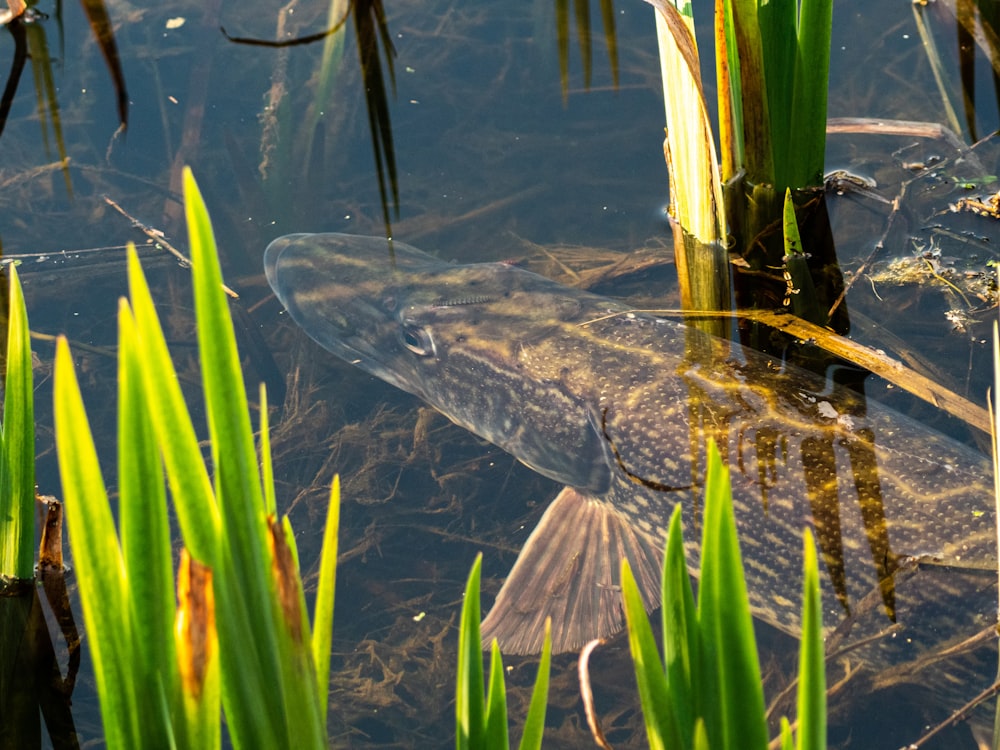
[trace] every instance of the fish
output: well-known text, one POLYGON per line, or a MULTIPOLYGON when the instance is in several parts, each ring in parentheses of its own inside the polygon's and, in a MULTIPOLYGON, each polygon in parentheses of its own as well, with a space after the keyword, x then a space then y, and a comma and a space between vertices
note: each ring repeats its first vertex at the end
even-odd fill
POLYGON ((619 584, 621 560, 628 560, 648 610, 658 605, 666 526, 676 505, 681 505, 688 568, 697 571, 707 441, 714 440, 730 470, 734 510, 753 615, 793 636, 800 634, 803 529, 812 527, 820 550, 824 622, 828 645, 877 643, 884 663, 924 663, 996 622, 997 548, 991 464, 981 453, 814 374, 676 321, 634 310, 627 303, 569 287, 506 262, 463 264, 448 263, 402 242, 331 233, 286 235, 272 241, 265 251, 266 279, 293 320, 324 349, 432 406, 453 422, 505 450, 531 469, 564 485, 526 541, 482 626, 484 639, 496 638, 504 653, 525 654, 541 651, 546 619, 550 619, 554 652, 577 650, 593 638, 609 638, 624 627, 619 584), (943 610, 935 619, 927 616, 929 605, 943 610))

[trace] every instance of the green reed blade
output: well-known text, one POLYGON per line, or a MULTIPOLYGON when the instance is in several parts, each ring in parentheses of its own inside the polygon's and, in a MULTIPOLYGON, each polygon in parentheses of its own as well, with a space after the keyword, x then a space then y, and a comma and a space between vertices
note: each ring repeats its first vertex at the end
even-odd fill
POLYGON ((629 641, 649 744, 652 750, 682 747, 682 733, 679 724, 680 719, 675 715, 666 678, 642 599, 627 561, 623 559, 621 573, 622 595, 627 625, 629 641))
POLYGON ((106 741, 109 748, 139 748, 149 726, 140 712, 132 676, 134 648, 124 566, 90 427, 87 419, 67 342, 61 337, 57 343, 54 373, 54 418, 57 450, 69 536, 72 544, 73 559, 94 666, 106 741))
POLYGON ((333 628, 340 504, 340 484, 339 475, 335 475, 332 484, 319 568, 319 578, 314 609, 312 637, 312 649, 317 679, 318 698, 325 723, 328 700, 331 642, 333 628))
POLYGON ((30 340, 25 302, 16 267, 9 265, 10 282, 5 386, 3 404, 2 437, 0 444, 0 576, 29 580, 33 577, 35 500, 33 379, 30 340))
POLYGON ((803 539, 804 557, 803 570, 804 574, 802 620, 802 635, 800 647, 799 676, 797 703, 798 730, 796 750, 823 750, 826 746, 827 723, 826 712, 825 654, 822 627, 822 605, 816 549, 812 532, 807 528, 803 539))
POLYGON ((591 85, 593 64, 592 63, 592 52, 589 7, 589 0, 574 0, 574 16, 584 78, 584 88, 589 89, 591 85))
POLYGON ((488 750, 508 750, 509 744, 507 721, 507 709, 505 685, 502 660, 499 647, 494 639, 491 648, 491 655, 489 679, 489 686, 486 700, 485 729, 485 743, 484 747, 488 750))
POLYGON ((789 721, 786 717, 782 717, 780 725, 780 733, 779 737, 781 750, 795 750, 795 740, 789 721))
POLYGON ((693 718, 699 714, 697 680, 697 663, 700 646, 697 615, 684 548, 680 504, 675 507, 669 526, 662 581, 662 614, 664 658, 668 683, 683 747, 690 747, 693 740, 693 718))
POLYGON ((352 4, 346 0, 329 0, 327 15, 327 27, 336 30, 325 37, 312 101, 306 114, 304 133, 306 141, 303 151, 307 159, 312 157, 313 142, 317 127, 329 105, 336 73, 339 69, 343 54, 346 35, 346 23, 352 4))
POLYGON ((177 576, 177 591, 178 607, 174 641, 176 660, 174 667, 180 686, 180 710, 175 710, 172 715, 174 729, 178 737, 177 747, 217 750, 221 745, 220 708, 221 704, 221 682, 213 571, 192 558, 186 549, 182 549, 177 576))
POLYGON ((481 552, 475 559, 467 581, 460 622, 457 672, 456 677, 456 749, 461 750, 477 750, 485 745, 485 727, 484 686, 480 626, 480 581, 482 557, 481 552))
POLYGON ((824 172, 828 87, 833 6, 832 0, 801 0, 799 11, 798 36, 798 55, 795 68, 795 89, 790 113, 791 123, 789 130, 791 137, 788 162, 795 170, 789 178, 789 186, 799 188, 822 185, 824 172))
POLYGON ((26 24, 24 29, 31 63, 36 95, 36 109, 43 139, 44 148, 47 156, 50 152, 47 123, 51 123, 53 135, 57 148, 67 194, 72 198, 73 192, 65 141, 63 136, 57 90, 52 71, 53 61, 49 54, 45 26, 41 24, 26 24))
POLYGON ((99 46, 115 90, 120 128, 123 132, 127 126, 128 120, 129 98, 114 35, 114 26, 110 20, 104 0, 81 0, 81 4, 89 22, 95 39, 99 46))
POLYGON ((258 389, 259 397, 259 417, 260 421, 259 440, 260 469, 262 484, 264 514, 269 517, 277 513, 270 439, 269 412, 267 397, 267 391, 265 383, 261 382, 258 389))
POLYGON ((542 653, 521 740, 519 744, 519 750, 537 750, 541 748, 544 728, 549 682, 551 659, 551 618, 546 620, 544 641, 542 653))
POLYGON ((204 465, 200 448, 165 341, 145 277, 133 245, 128 252, 128 266, 130 301, 137 328, 138 357, 143 363, 143 387, 165 466, 181 530, 188 548, 195 559, 212 567, 215 561, 220 519, 210 480, 204 465))
POLYGON ((569 16, 569 0, 554 0, 554 11, 560 81, 560 87, 562 94, 563 104, 567 104, 569 88, 569 39, 570 35, 569 16))
POLYGON ((325 732, 324 709, 319 705, 316 676, 309 622, 303 588, 298 572, 298 556, 291 525, 287 516, 271 525, 274 555, 273 568, 276 580, 281 614, 279 646, 281 650, 280 666, 282 670, 282 692, 288 719, 286 746, 294 748, 323 748, 328 744, 325 732))
POLYGON ((723 185, 736 177, 744 162, 742 107, 742 91, 740 81, 740 66, 732 16, 732 4, 727 0, 715 0, 714 25, 716 64, 717 104, 719 116, 720 174, 723 185))
POLYGON ((706 727, 712 747, 765 748, 768 741, 764 712, 764 700, 755 641, 733 510, 729 477, 714 441, 710 441, 708 447, 705 508, 698 610, 703 673, 716 680, 714 684, 705 683, 701 703, 705 709, 706 727))
POLYGON ((615 18, 615 10, 613 0, 600 0, 602 21, 605 40, 608 52, 609 64, 611 70, 613 86, 617 90, 619 83, 619 66, 615 18))
MULTIPOLYGON (((993 363, 994 377, 992 397, 990 401, 991 412, 993 476, 994 480, 994 508, 997 530, 997 543, 1000 550, 1000 326, 996 319, 993 324, 992 340, 993 348, 993 363)), ((1000 612, 1000 586, 998 586, 998 607, 996 611, 1000 612)), ((1000 723, 1000 702, 997 707, 998 717, 1000 723)), ((998 661, 998 678, 1000 678, 1000 661, 998 661)), ((997 576, 1000 578, 1000 569, 997 576)), ((1000 316, 1000 308, 997 315, 1000 316)))
POLYGON ((787 181, 786 175, 794 168, 789 162, 789 151, 792 140, 791 120, 798 54, 797 33, 797 0, 771 0, 758 6, 756 16, 761 44, 761 60, 764 90, 769 118, 769 132, 773 163, 773 178, 770 182, 782 193, 786 187, 802 187, 787 181))
POLYGON ((788 287, 785 301, 795 315, 817 325, 825 325, 827 321, 825 312, 820 309, 818 295, 813 284, 808 262, 808 257, 803 248, 792 196, 790 189, 786 188, 785 192, 782 218, 784 249, 784 265, 788 287))
POLYGON ((128 591, 137 663, 133 668, 139 676, 137 683, 144 686, 140 700, 145 701, 144 711, 153 712, 158 704, 168 707, 169 711, 177 710, 179 701, 174 634, 175 605, 172 551, 162 464, 142 386, 135 321, 126 302, 121 299, 119 307, 118 438, 119 502, 120 534, 123 562, 129 582, 128 591))
MULTIPOLYGON (((239 533, 240 545, 234 549, 256 556, 265 534, 262 518, 263 500, 257 457, 247 405, 246 393, 231 319, 225 297, 222 292, 222 279, 212 227, 202 198, 189 168, 185 168, 183 178, 185 206, 193 271, 195 305, 202 376, 219 508, 225 519, 228 535, 239 533), (235 512, 249 509, 257 511, 241 516, 235 512)), ((261 555, 239 561, 248 566, 247 573, 266 569, 261 555)))
POLYGON ((223 701, 231 734, 238 743, 287 745, 297 747, 316 747, 325 743, 325 726, 321 725, 308 623, 301 606, 301 586, 293 560, 278 553, 289 549, 282 525, 267 518, 243 379, 228 304, 222 290, 222 279, 213 232, 207 211, 190 169, 184 169, 185 208, 189 232, 200 358, 214 465, 216 494, 222 519, 221 548, 216 567, 216 580, 223 701))

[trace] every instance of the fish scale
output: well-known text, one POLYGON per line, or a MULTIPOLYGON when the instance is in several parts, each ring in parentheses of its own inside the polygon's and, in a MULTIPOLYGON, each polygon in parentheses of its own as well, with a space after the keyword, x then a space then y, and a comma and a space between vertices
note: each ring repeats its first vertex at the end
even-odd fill
POLYGON ((801 542, 804 527, 814 528, 825 572, 822 585, 826 633, 840 644, 874 641, 864 657, 876 667, 924 659, 996 621, 996 537, 990 464, 982 455, 897 413, 772 358, 612 300, 564 286, 506 263, 450 265, 403 243, 339 234, 298 235, 277 238, 266 250, 267 279, 295 321, 325 349, 429 403, 456 423, 505 449, 529 467, 565 485, 530 536, 482 627, 508 653, 540 651, 545 618, 552 617, 554 651, 573 650, 595 637, 609 637, 623 627, 618 585, 621 558, 629 559, 647 607, 658 604, 660 568, 668 518, 678 502, 683 508, 688 566, 697 569, 706 441, 713 437, 730 467, 734 506, 753 615, 795 636, 800 632, 801 542), (945 618, 927 615, 940 602, 949 602, 945 618))

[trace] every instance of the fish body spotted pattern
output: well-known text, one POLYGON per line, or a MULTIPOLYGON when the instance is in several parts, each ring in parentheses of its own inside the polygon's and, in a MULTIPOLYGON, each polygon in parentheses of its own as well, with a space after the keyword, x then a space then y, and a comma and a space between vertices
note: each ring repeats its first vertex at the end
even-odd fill
POLYGON ((507 652, 539 651, 545 617, 552 617, 555 650, 569 650, 622 628, 618 583, 620 559, 629 558, 649 607, 656 605, 665 529, 676 503, 682 503, 689 567, 697 569, 706 440, 714 437, 731 471, 735 511, 754 616, 793 634, 800 628, 802 532, 814 528, 821 554, 825 622, 829 633, 849 642, 899 633, 895 662, 946 646, 993 622, 996 603, 996 547, 990 466, 981 455, 890 410, 828 385, 821 378, 669 320, 633 311, 623 303, 567 287, 506 263, 451 265, 396 241, 391 254, 385 239, 332 234, 282 236, 266 250, 267 278, 294 320, 327 350, 429 403, 456 423, 503 448, 531 468, 565 485, 529 539, 483 627, 507 652), (929 603, 955 609, 954 628, 944 629, 921 614, 929 603))

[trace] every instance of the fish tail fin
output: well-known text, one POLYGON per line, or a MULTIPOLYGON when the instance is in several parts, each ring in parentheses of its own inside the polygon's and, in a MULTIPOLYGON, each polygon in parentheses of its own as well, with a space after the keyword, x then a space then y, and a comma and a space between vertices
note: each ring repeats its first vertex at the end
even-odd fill
POLYGON ((503 652, 511 654, 539 653, 542 648, 546 618, 552 619, 552 648, 555 653, 577 650, 592 639, 609 637, 624 628, 620 583, 621 559, 627 558, 648 611, 659 605, 663 549, 607 502, 566 487, 551 504, 528 539, 481 628, 484 645, 496 638, 503 652))

